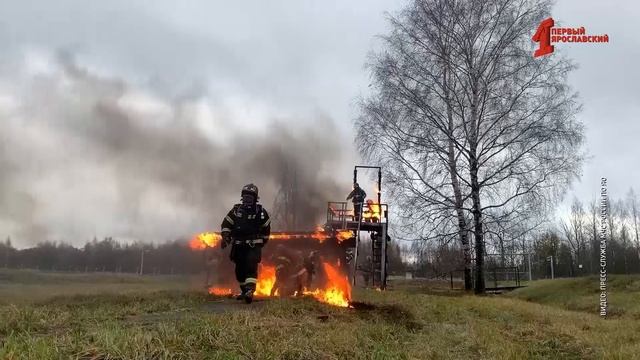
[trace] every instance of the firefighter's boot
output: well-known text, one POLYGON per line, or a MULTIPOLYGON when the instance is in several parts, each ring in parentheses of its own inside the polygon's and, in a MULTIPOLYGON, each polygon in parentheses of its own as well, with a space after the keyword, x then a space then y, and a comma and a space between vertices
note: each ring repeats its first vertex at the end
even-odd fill
POLYGON ((251 288, 249 288, 245 293, 244 297, 245 303, 250 304, 252 303, 254 294, 254 290, 251 288))
POLYGON ((236 300, 244 300, 246 296, 247 290, 247 289, 245 285, 241 285, 240 288, 241 292, 240 294, 236 296, 236 300))

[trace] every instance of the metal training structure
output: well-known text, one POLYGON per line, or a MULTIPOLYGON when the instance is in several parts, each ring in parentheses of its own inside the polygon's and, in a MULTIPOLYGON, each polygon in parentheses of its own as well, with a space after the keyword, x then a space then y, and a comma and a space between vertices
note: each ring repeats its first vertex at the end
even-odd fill
POLYGON ((362 242, 361 235, 364 231, 369 234, 371 239, 371 260, 366 269, 371 275, 372 287, 385 289, 387 284, 388 265, 387 254, 387 243, 390 239, 388 235, 388 205, 381 202, 382 176, 381 167, 373 166, 354 166, 353 184, 358 183, 358 169, 377 169, 377 202, 364 202, 360 209, 360 214, 356 214, 348 209, 348 202, 329 202, 327 209, 327 221, 325 226, 335 232, 343 230, 349 230, 355 232, 356 236, 346 246, 354 249, 352 263, 353 261, 352 282, 356 285, 358 257, 358 245, 362 242))

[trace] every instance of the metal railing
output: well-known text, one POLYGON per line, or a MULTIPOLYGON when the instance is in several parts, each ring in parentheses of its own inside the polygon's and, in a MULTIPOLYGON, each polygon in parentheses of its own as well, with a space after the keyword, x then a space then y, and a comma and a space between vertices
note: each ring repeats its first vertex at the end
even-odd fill
MULTIPOLYGON (((341 223, 343 228, 346 228, 347 221, 358 221, 357 217, 354 214, 354 209, 350 209, 347 202, 329 202, 327 209, 327 222, 332 223, 337 222, 341 223)), ((387 222, 388 220, 388 204, 365 203, 362 205, 361 214, 362 222, 366 223, 387 222)))

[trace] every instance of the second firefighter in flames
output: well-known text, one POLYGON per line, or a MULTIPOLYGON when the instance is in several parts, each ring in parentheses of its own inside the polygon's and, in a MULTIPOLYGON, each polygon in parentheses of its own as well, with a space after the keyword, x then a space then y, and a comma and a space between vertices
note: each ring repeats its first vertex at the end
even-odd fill
POLYGON ((318 258, 317 251, 312 251, 305 257, 302 252, 287 248, 280 243, 276 248, 270 260, 276 267, 276 280, 270 294, 272 296, 278 295, 283 296, 302 295, 304 291, 311 288, 312 277, 315 272, 318 258))
POLYGON ((241 292, 237 299, 244 299, 246 303, 252 303, 258 277, 258 266, 261 261, 262 253, 262 247, 268 242, 271 229, 271 221, 267 212, 258 201, 258 188, 253 183, 244 186, 241 192, 242 203, 234 206, 225 217, 221 224, 222 248, 231 245, 230 259, 235 263, 235 275, 240 287, 241 292))

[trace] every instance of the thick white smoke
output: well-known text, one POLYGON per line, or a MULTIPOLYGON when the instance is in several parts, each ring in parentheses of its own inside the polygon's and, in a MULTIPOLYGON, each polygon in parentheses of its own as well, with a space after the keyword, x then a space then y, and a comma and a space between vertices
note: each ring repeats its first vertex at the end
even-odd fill
POLYGON ((279 189, 290 173, 294 174, 298 197, 299 224, 309 227, 322 220, 327 200, 340 200, 349 189, 350 173, 342 171, 353 155, 345 153, 349 140, 340 137, 331 120, 319 114, 311 121, 299 121, 293 117, 279 118, 277 112, 258 102, 211 98, 203 93, 173 98, 160 95, 147 86, 95 70, 64 55, 29 55, 24 63, 4 68, 0 76, 0 236, 11 236, 19 244, 30 245, 43 240, 59 240, 80 244, 93 237, 111 236, 125 240, 162 241, 190 235, 195 231, 217 230, 221 219, 232 204, 238 201, 241 186, 249 182, 257 183, 261 191, 261 201, 270 210, 279 189))

